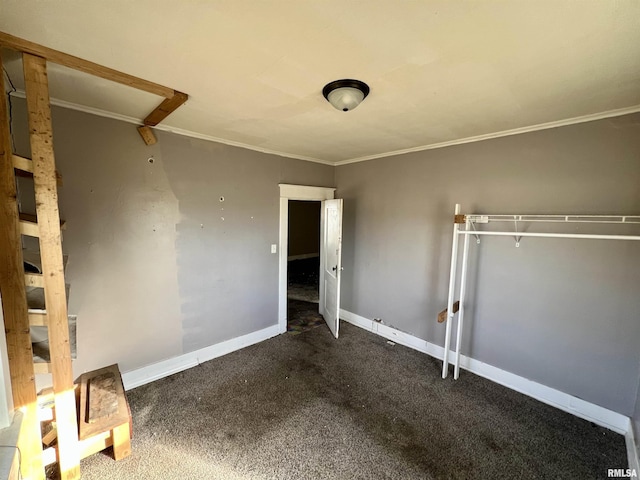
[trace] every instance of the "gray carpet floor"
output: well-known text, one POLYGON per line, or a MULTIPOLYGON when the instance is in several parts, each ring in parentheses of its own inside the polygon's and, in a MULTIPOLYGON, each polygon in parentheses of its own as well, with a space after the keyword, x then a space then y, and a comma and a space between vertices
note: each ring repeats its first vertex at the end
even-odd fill
POLYGON ((440 379, 439 361, 342 322, 340 340, 334 340, 325 326, 296 335, 283 335, 127 392, 135 422, 131 457, 115 463, 108 450, 82 461, 83 480, 94 479, 432 479, 606 479, 607 468, 628 468, 623 437, 464 371, 458 381, 440 379))

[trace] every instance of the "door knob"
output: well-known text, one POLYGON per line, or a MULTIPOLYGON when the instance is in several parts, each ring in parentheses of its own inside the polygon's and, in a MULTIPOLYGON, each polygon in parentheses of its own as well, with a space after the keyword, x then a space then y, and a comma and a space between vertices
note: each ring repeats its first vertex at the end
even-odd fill
POLYGON ((337 266, 334 266, 332 269, 332 271, 336 271, 337 270, 337 266))

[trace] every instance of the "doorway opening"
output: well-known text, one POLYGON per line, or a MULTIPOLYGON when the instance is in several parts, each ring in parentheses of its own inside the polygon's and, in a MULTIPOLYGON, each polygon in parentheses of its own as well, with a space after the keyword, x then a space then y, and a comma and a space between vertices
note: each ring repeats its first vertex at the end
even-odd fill
POLYGON ((287 268, 287 333, 298 334, 324 324, 324 320, 319 311, 320 244, 321 201, 289 200, 287 268))
MULTIPOLYGON (((280 194, 279 239, 278 312, 278 327, 280 333, 285 333, 287 329, 287 313, 288 253, 289 202, 293 200, 315 201, 321 203, 333 199, 335 194, 335 188, 285 184, 279 184, 280 194)), ((321 268, 319 274, 319 313, 323 315, 326 301, 325 288, 325 269, 321 268)), ((325 257, 324 248, 324 240, 320 242, 320 264, 325 257)), ((321 208, 321 237, 324 230, 322 226, 323 213, 321 208)))

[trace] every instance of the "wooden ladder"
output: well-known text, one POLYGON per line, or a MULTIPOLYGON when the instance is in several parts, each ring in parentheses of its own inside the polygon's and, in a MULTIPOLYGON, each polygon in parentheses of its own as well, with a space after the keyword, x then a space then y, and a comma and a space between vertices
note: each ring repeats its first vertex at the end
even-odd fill
POLYGON ((54 408, 57 427, 57 457, 62 479, 80 479, 78 426, 69 334, 57 186, 46 62, 44 58, 23 52, 24 72, 32 161, 12 154, 8 111, 3 78, 0 73, 0 187, 0 285, 14 406, 25 410, 19 444, 22 454, 22 478, 45 479, 41 428, 38 418, 35 373, 51 372, 53 379, 54 408), (37 217, 33 218, 20 214, 17 199, 15 170, 33 176, 37 217), (50 364, 34 364, 30 330, 32 325, 48 326, 50 364), (25 273, 21 235, 39 237, 42 274, 25 273), (25 286, 44 288, 45 314, 29 314, 25 286))

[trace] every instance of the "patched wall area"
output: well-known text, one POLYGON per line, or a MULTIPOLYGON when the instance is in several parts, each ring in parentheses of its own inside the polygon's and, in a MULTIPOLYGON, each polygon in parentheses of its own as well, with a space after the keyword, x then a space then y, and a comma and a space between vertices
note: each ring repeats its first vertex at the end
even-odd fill
MULTIPOLYGON (((276 254, 270 253, 270 244, 278 244, 279 200, 278 183, 295 183, 333 187, 334 169, 330 166, 286 158, 158 131, 158 144, 146 147, 132 124, 56 107, 52 108, 56 162, 65 183, 59 189, 61 215, 67 223, 62 249, 69 256, 65 280, 70 284, 69 313, 78 315, 78 357, 73 366, 76 374, 115 363, 125 372, 277 324, 278 266, 276 254)), ((24 100, 13 98, 13 128, 16 153, 29 157, 29 151, 24 100)))

